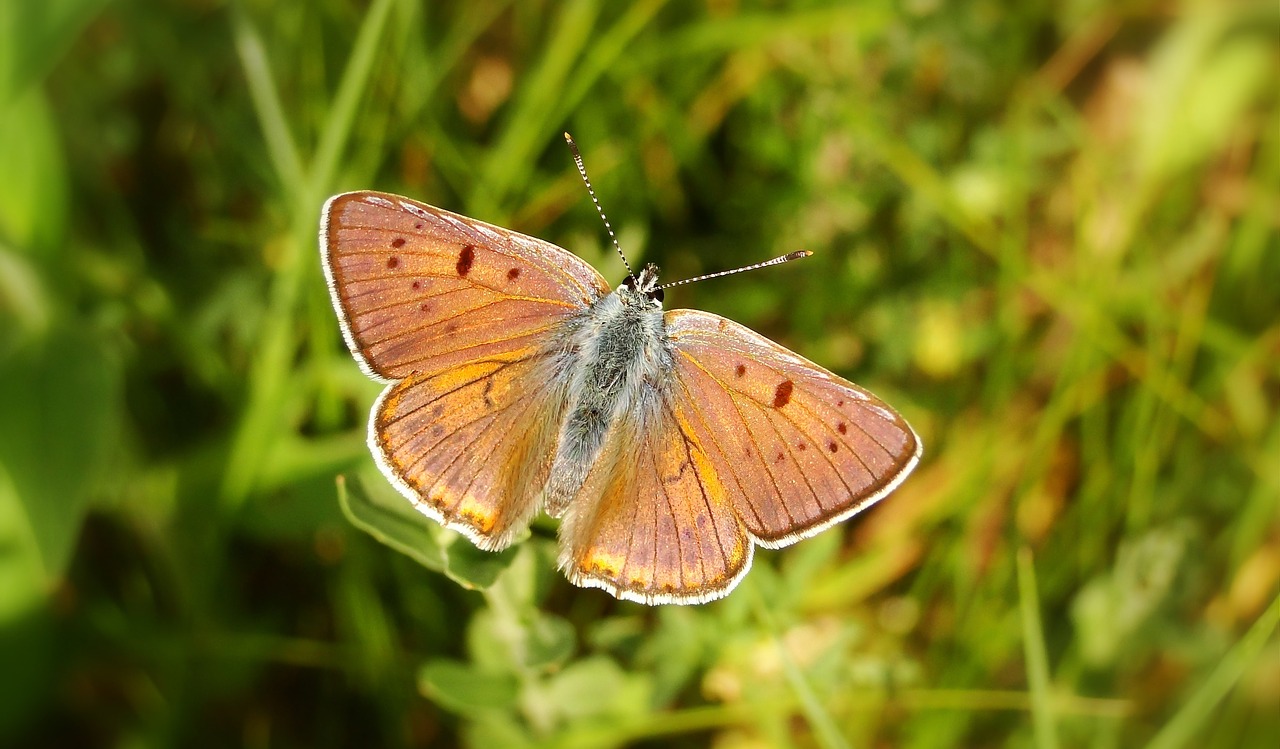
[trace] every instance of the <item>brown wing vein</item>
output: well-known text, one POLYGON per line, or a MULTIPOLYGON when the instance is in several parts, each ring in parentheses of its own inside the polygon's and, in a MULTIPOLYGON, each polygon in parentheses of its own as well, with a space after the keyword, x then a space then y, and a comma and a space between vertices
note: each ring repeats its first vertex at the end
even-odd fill
MULTIPOLYGON (((766 413, 766 418, 761 419, 772 428, 782 444, 788 456, 795 465, 799 474, 818 506, 824 512, 828 511, 810 482, 807 474, 802 468, 801 464, 792 447, 773 420, 768 418, 766 413)), ((769 470, 769 460, 763 460, 767 470, 769 470)), ((783 502, 781 504, 785 507, 787 503, 783 502)), ((787 516, 791 516, 790 510, 787 516)))
MULTIPOLYGON (((488 417, 489 421, 474 438, 467 443, 465 448, 458 450, 446 465, 441 468, 430 488, 434 489, 444 478, 459 460, 466 456, 474 445, 486 436, 498 421, 498 417, 514 406, 521 405, 526 406, 520 413, 527 412, 532 406, 532 401, 527 399, 523 402, 516 400, 503 407, 485 413, 478 417, 467 422, 452 432, 443 436, 435 445, 439 445, 445 437, 455 434, 470 426, 488 417)), ((415 459, 409 467, 415 467, 428 456, 428 451, 424 450, 422 455, 415 459)), ((466 486, 469 488, 481 472, 477 471, 471 482, 466 486)), ((465 493, 465 489, 459 492, 459 496, 465 493)))
MULTIPOLYGON (((468 446, 468 448, 475 444, 491 430, 498 421, 497 416, 507 410, 507 406, 493 412, 494 418, 492 422, 484 428, 481 434, 476 437, 468 446)), ((473 473, 472 477, 460 494, 465 495, 471 488, 479 478, 481 471, 477 471, 473 473)), ((528 412, 533 406, 532 399, 523 399, 525 403, 525 408, 516 415, 516 419, 528 412)), ((456 462, 457 458, 446 467, 446 472, 456 462)), ((505 480, 508 477, 502 476, 505 480)), ((461 457, 462 453, 458 455, 461 457)), ((442 477, 444 473, 442 470, 442 477)))
MULTIPOLYGON (((710 423, 705 416, 703 411, 698 405, 697 399, 693 397, 686 385, 682 381, 681 386, 687 396, 686 400, 691 406, 693 411, 704 426, 704 430, 710 440, 715 444, 716 448, 726 459, 725 463, 732 475, 733 479, 739 490, 744 496, 748 496, 746 487, 742 478, 735 468, 736 462, 728 459, 730 451, 725 449, 724 443, 716 437, 717 430, 713 429, 710 423)), ((748 501, 748 507, 760 527, 764 527, 764 522, 754 504, 748 501)), ((775 490, 778 488, 775 481, 775 490)))
MULTIPOLYGON (((871 441, 881 448, 890 458, 896 462, 896 453, 865 429, 858 420, 851 420, 858 429, 871 441)), ((875 418, 883 419, 884 417, 879 414, 872 412, 875 418)), ((861 410, 865 411, 870 410, 860 406, 861 410)))
MULTIPOLYGON (((725 387, 724 383, 705 367, 694 357, 685 352, 680 352, 685 358, 724 390, 729 397, 729 401, 743 426, 745 436, 755 447, 758 456, 762 458, 766 472, 774 486, 775 491, 780 498, 783 494, 777 478, 769 468, 760 444, 754 439, 754 434, 747 425, 748 423, 737 401, 735 394, 747 397, 744 393, 725 387)), ((697 406, 697 399, 691 395, 689 401, 698 412, 709 434, 714 435, 715 431, 697 406)), ((733 468, 735 461, 727 460, 744 498, 749 496, 741 477, 733 468)), ((749 498, 748 503, 761 528, 766 525, 749 498)), ((791 525, 795 524, 795 520, 785 503, 779 503, 787 514, 791 525)), ((722 449, 722 454, 728 457, 729 452, 722 449)))
MULTIPOLYGON (((507 295, 501 295, 501 298, 488 300, 479 305, 453 311, 451 317, 460 316, 471 312, 478 311, 497 304, 515 301, 522 301, 537 304, 546 304, 552 306, 578 309, 577 306, 538 297, 531 297, 507 295)), ((361 318, 398 307, 417 304, 427 300, 431 300, 448 295, 473 291, 472 289, 462 288, 448 290, 432 295, 415 296, 409 299, 396 301, 382 306, 369 308, 361 310, 358 317, 361 318)), ((393 319, 362 330, 363 332, 389 322, 399 322, 393 319)))
MULTIPOLYGON (((405 359, 402 365, 407 367, 431 358, 443 356, 449 354, 453 354, 490 343, 500 343, 517 340, 524 337, 529 337, 540 331, 530 331, 519 336, 515 336, 509 339, 505 339, 499 338, 492 341, 471 344, 454 349, 436 352, 430 355, 425 355, 410 359, 405 359)), ((513 360, 508 363, 513 363, 519 360, 513 360)))
MULTIPOLYGON (((683 548, 677 523, 675 510, 660 473, 656 462, 655 451, 649 450, 649 456, 654 473, 658 478, 657 482, 663 493, 663 497, 667 505, 671 520, 672 526, 675 530, 674 537, 676 548, 677 568, 679 576, 679 589, 683 590, 687 588, 684 582, 684 561, 683 548)), ((655 541, 655 554, 656 556, 658 547, 655 541)))
MULTIPOLYGON (((789 422, 797 431, 814 444, 816 450, 823 458, 852 497, 857 494, 848 483, 842 473, 825 450, 821 449, 821 441, 813 439, 812 434, 804 429, 797 421, 784 412, 780 412, 780 416, 789 422)), ((853 455, 873 479, 877 476, 855 449, 847 450, 853 455)), ((816 423, 822 423, 816 412, 806 406, 798 399, 793 399, 816 423)), ((820 499, 819 506, 825 510, 820 499)))
MULTIPOLYGON (((443 324, 447 325, 447 321, 453 319, 450 317, 415 326, 373 341, 367 338, 368 331, 377 328, 383 324, 373 325, 358 331, 362 343, 367 347, 377 346, 424 331, 443 324)), ((549 329, 552 325, 546 325, 523 333, 509 339, 503 337, 492 342, 501 342, 549 329)), ((503 319, 505 321, 516 321, 540 316, 535 314, 517 316, 503 319)), ((435 356, 463 349, 454 349, 443 352, 438 352, 431 354, 435 356)), ((389 323, 399 322, 390 319, 389 323)))
MULTIPOLYGON (((679 422, 670 408, 669 404, 664 404, 664 408, 668 411, 672 423, 677 425, 676 428, 680 435, 685 454, 685 459, 689 467, 694 473, 707 513, 707 522, 711 526, 717 545, 728 559, 728 554, 724 549, 715 518, 717 516, 711 505, 711 501, 707 494, 706 486, 698 472, 692 456, 690 437, 678 426, 679 422)), ((703 566, 703 579, 706 580, 706 573, 705 566, 703 566)))
POLYGON ((497 359, 486 359, 475 362, 474 364, 495 364, 500 365, 495 369, 473 379, 462 382, 452 389, 442 392, 432 400, 396 416, 396 418, 388 422, 388 425, 398 422, 434 404, 439 400, 457 393, 461 390, 476 384, 495 375, 504 369, 517 363, 517 361, 509 361, 497 359))

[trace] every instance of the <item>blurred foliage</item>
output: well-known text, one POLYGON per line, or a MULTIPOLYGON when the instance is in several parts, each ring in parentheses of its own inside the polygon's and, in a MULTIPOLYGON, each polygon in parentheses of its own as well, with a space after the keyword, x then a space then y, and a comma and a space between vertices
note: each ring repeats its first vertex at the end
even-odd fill
POLYGON ((0 744, 7 746, 797 746, 1274 747, 1280 744, 1280 281, 1280 12, 1274 2, 749 2, 351 2, 12 0, 0 6, 0 744), (616 279, 622 275, 559 134, 573 131, 630 258, 657 261, 672 280, 808 247, 810 261, 679 289, 667 302, 729 315, 873 389, 911 418, 928 447, 916 476, 866 516, 781 552, 763 552, 739 591, 713 605, 649 609, 569 586, 554 569, 554 526, 544 518, 515 550, 491 556, 407 511, 366 454, 363 420, 376 391, 345 353, 319 270, 315 234, 322 199, 343 189, 388 189, 559 242, 616 279))

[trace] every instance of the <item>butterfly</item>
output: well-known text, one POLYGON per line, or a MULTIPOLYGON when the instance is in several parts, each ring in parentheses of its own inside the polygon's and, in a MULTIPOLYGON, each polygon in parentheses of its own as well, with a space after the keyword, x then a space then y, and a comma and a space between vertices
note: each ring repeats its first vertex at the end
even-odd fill
POLYGON ((706 602, 728 594, 750 569, 755 545, 777 549, 818 533, 871 505, 897 488, 920 460, 922 443, 904 419, 876 396, 733 321, 704 311, 663 309, 657 266, 649 265, 613 289, 587 262, 553 244, 397 195, 360 190, 332 196, 322 208, 320 246, 324 270, 345 342, 366 375, 388 384, 371 408, 367 442, 380 471, 419 511, 489 551, 507 548, 541 509, 560 519, 558 564, 571 582, 645 604, 706 602))

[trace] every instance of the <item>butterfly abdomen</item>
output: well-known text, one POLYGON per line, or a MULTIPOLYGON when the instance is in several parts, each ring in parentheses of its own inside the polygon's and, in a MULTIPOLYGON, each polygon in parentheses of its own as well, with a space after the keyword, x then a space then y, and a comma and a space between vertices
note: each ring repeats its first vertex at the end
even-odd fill
POLYGON ((568 390, 568 406, 548 484, 546 511, 558 517, 582 486, 603 445, 612 425, 626 413, 653 407, 657 399, 644 397, 645 390, 662 381, 673 365, 660 308, 629 288, 623 287, 600 299, 570 324, 565 340, 573 358, 568 390))

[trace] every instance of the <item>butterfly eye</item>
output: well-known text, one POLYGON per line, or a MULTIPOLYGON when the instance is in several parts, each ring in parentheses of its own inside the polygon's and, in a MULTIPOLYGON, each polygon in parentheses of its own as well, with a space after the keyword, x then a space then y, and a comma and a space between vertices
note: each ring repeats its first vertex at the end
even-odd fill
POLYGON ((663 302, 665 298, 665 292, 663 288, 659 288, 649 293, 649 297, 659 302, 663 302))
POLYGON ((634 276, 628 275, 619 285, 634 289, 636 285, 636 280, 634 276))

